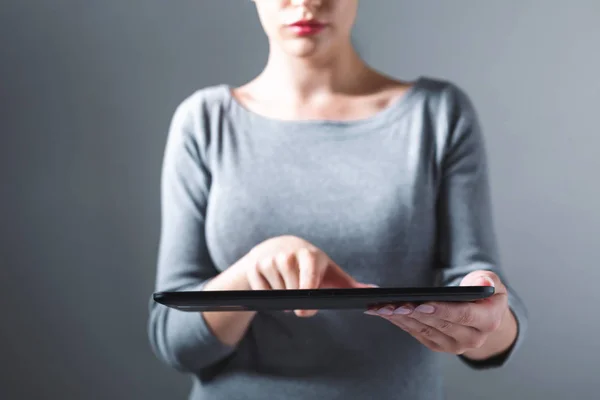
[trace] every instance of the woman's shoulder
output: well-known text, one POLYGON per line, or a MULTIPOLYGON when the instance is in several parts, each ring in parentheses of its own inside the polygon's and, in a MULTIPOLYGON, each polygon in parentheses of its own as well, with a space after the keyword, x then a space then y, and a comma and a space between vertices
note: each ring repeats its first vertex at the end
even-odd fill
MULTIPOLYGON (((432 77, 422 77, 419 86, 423 94, 424 107, 432 123, 432 136, 437 144, 437 148, 446 149, 469 148, 472 153, 481 154, 483 148, 478 146, 482 143, 483 136, 477 111, 473 101, 467 90, 461 85, 452 80, 432 77)), ((446 153, 441 152, 437 155, 441 157, 446 153)))
POLYGON ((470 95, 466 89, 455 81, 439 77, 421 76, 418 80, 419 89, 422 91, 424 99, 428 102, 436 106, 440 112, 465 113, 469 113, 474 112, 474 106, 470 95))
POLYGON ((203 153, 211 142, 211 138, 219 132, 215 132, 209 127, 220 126, 224 124, 214 123, 225 114, 229 106, 228 101, 228 94, 229 86, 226 84, 217 84, 197 89, 186 96, 176 105, 171 117, 168 134, 171 141, 183 143, 192 142, 203 153))
POLYGON ((175 116, 197 116, 206 117, 213 113, 228 107, 229 97, 229 85, 225 84, 214 84, 197 89, 181 99, 177 105, 175 111, 175 116))

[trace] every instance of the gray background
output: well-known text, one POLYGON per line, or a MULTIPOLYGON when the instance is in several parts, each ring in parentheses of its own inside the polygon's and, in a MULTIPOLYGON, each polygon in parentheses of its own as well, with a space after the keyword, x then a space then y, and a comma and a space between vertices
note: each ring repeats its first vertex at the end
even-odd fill
MULTIPOLYGON (((268 48, 250 1, 213 0, 145 1, 4 0, 0 8, 1 190, 0 256, 1 352, 0 399, 60 398, 65 399, 184 399, 190 382, 154 359, 146 340, 147 299, 152 291, 159 226, 158 179, 167 125, 177 103, 198 87, 221 82, 242 83, 260 71, 268 48)), ((600 236, 600 213, 597 208, 600 84, 596 75, 600 70, 600 3, 596 0, 557 1, 381 0, 362 2, 355 34, 362 53, 374 66, 407 80, 422 74, 451 79, 468 90, 481 114, 490 154, 497 229, 507 274, 524 299, 531 313, 529 337, 514 363, 504 370, 476 374, 448 356, 448 399, 537 399, 596 398, 599 318, 597 283, 600 279, 595 246, 600 236)))

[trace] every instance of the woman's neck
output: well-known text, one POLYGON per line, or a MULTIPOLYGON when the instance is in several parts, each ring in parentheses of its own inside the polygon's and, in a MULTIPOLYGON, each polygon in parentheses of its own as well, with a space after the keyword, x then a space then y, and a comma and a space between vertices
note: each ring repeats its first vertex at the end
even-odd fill
POLYGON ((372 79, 377 75, 359 56, 350 44, 338 52, 322 57, 292 57, 274 49, 270 53, 266 67, 255 80, 256 86, 270 91, 281 92, 284 87, 286 97, 290 96, 301 102, 307 101, 312 98, 340 94, 352 95, 363 92, 368 80, 372 79))

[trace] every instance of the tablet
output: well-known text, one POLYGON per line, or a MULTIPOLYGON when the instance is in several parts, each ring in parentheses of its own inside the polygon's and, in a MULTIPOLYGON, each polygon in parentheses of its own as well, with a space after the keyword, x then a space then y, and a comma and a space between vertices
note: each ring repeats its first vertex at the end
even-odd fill
POLYGON ((153 298, 156 302, 175 309, 192 312, 205 311, 226 311, 301 310, 333 310, 348 309, 365 310, 369 308, 388 304, 421 303, 430 301, 455 302, 463 302, 474 301, 486 298, 494 294, 494 288, 486 286, 455 286, 451 287, 374 288, 324 289, 273 290, 239 291, 171 291, 154 293, 153 298))

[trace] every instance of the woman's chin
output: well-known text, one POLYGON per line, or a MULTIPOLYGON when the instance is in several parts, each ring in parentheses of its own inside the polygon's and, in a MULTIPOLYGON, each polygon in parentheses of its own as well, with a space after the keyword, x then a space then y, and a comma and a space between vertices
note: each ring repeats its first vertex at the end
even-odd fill
POLYGON ((327 54, 328 50, 326 44, 322 42, 318 41, 299 39, 285 45, 285 51, 289 56, 301 58, 305 59, 312 58, 319 58, 327 54))

